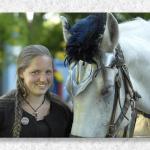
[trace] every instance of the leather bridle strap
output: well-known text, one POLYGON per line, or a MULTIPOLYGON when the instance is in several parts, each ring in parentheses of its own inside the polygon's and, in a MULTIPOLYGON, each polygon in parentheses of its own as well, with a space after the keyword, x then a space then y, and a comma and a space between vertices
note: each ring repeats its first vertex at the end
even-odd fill
POLYGON ((125 65, 120 68, 122 68, 123 78, 124 76, 125 91, 127 93, 130 95, 130 99, 128 100, 130 100, 130 104, 131 106, 132 112, 131 116, 132 118, 128 126, 128 130, 127 135, 128 137, 132 137, 134 133, 134 131, 137 115, 137 111, 135 107, 135 102, 141 98, 141 95, 136 91, 134 91, 133 86, 129 77, 129 75, 127 67, 125 65))
POLYGON ((128 136, 131 137, 133 136, 134 129, 136 120, 137 114, 135 107, 135 101, 142 97, 135 91, 134 90, 132 84, 130 80, 129 74, 127 68, 124 63, 124 62, 123 54, 119 46, 118 47, 116 50, 116 59, 114 63, 118 69, 118 73, 120 71, 122 75, 123 80, 125 89, 125 100, 123 108, 122 109, 120 105, 121 111, 121 112, 116 122, 115 123, 115 118, 117 106, 118 102, 120 102, 120 91, 121 83, 119 73, 116 75, 115 80, 115 91, 114 102, 113 106, 112 115, 111 117, 109 129, 107 134, 106 137, 115 137, 119 128, 120 125, 124 118, 129 119, 125 116, 130 106, 131 106, 132 112, 131 117, 132 115, 131 122, 128 124, 130 125, 129 127, 128 136))
POLYGON ((106 136, 107 137, 112 137, 113 134, 115 129, 116 129, 116 127, 114 123, 115 121, 115 117, 117 108, 118 100, 119 92, 118 88, 121 88, 117 86, 119 86, 119 84, 117 84, 119 75, 118 73, 115 78, 115 92, 114 101, 112 113, 110 123, 108 132, 106 136))
POLYGON ((119 129, 119 127, 124 118, 129 119, 125 117, 127 116, 125 116, 129 108, 130 104, 130 100, 126 97, 125 96, 125 101, 122 109, 120 105, 121 111, 121 112, 116 122, 115 123, 115 118, 118 101, 120 104, 120 91, 121 83, 120 79, 121 80, 119 76, 119 74, 117 74, 115 80, 115 91, 114 102, 113 107, 112 114, 110 122, 109 129, 107 136, 108 137, 115 137, 116 134, 118 129, 119 129))

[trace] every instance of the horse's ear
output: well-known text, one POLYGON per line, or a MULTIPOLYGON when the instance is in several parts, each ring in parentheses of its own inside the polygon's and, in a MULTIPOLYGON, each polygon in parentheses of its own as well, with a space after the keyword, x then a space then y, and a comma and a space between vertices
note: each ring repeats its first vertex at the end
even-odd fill
POLYGON ((61 22, 62 22, 63 32, 64 39, 67 44, 69 37, 70 39, 71 33, 69 32, 70 26, 70 25, 67 20, 64 16, 60 16, 61 22))
POLYGON ((101 46, 101 49, 107 52, 113 52, 113 51, 116 47, 118 43, 119 33, 118 23, 114 16, 110 13, 107 13, 107 17, 105 30, 104 33, 102 42, 100 48, 101 46))

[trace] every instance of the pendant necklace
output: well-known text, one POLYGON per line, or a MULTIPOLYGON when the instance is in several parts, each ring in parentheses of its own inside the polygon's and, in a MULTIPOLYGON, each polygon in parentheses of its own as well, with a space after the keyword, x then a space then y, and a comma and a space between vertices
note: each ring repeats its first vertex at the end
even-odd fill
POLYGON ((25 101, 30 107, 33 111, 33 115, 37 121, 38 119, 38 112, 39 108, 43 105, 45 101, 45 96, 42 102, 36 109, 34 108, 33 107, 26 99, 25 101))

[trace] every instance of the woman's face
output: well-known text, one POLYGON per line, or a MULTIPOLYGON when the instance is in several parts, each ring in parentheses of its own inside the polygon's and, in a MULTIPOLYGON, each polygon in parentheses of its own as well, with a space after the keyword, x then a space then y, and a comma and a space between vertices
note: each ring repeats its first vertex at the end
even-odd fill
POLYGON ((26 87, 29 92, 29 95, 40 96, 44 95, 49 88, 50 87, 52 86, 53 80, 53 69, 52 62, 51 58, 45 55, 46 56, 38 56, 32 59, 31 62, 27 68, 20 72, 20 76, 23 80, 24 83, 26 87))

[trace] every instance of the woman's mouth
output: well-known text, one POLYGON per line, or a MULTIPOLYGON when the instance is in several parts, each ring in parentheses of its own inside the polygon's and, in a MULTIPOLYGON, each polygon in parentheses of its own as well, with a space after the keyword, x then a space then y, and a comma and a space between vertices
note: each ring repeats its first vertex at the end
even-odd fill
POLYGON ((47 86, 47 84, 38 84, 37 86, 40 88, 45 89, 47 86))

